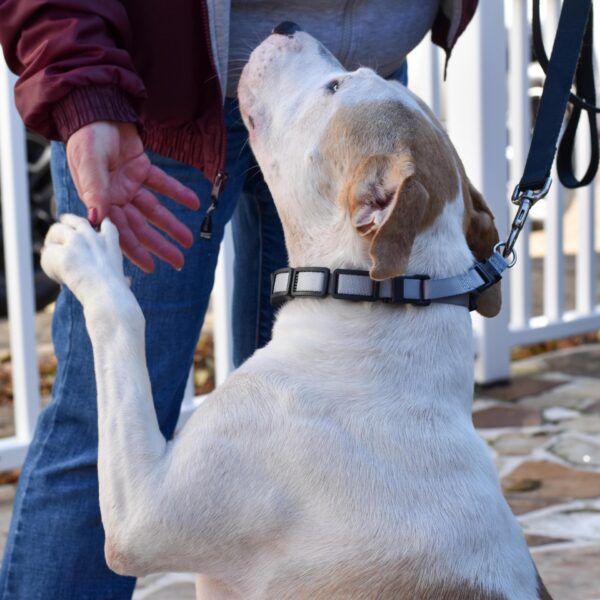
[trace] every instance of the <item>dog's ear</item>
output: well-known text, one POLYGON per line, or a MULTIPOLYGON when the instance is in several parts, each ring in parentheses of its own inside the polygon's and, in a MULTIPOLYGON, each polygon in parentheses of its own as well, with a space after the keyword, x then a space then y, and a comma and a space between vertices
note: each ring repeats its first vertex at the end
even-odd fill
MULTIPOLYGON (((476 260, 484 260, 492 254, 494 245, 499 241, 499 235, 494 222, 494 216, 479 191, 478 191, 465 176, 464 185, 466 227, 466 236, 467 242, 476 260)), ((485 317, 493 317, 499 313, 501 306, 501 287, 499 282, 482 293, 477 302, 477 311, 485 317)))
POLYGON ((404 274, 415 237, 427 207, 428 194, 422 184, 414 178, 414 165, 410 156, 375 155, 368 158, 360 165, 356 172, 349 190, 349 204, 352 221, 359 234, 370 242, 369 254, 372 260, 370 275, 371 279, 382 280, 404 274))

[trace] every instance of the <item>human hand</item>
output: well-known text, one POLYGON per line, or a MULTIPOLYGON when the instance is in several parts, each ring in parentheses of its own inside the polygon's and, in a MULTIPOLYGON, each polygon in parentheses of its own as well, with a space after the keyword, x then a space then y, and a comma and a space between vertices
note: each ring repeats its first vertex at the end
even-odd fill
POLYGON ((66 146, 68 164, 79 196, 88 209, 88 219, 92 225, 98 225, 108 215, 119 231, 120 244, 124 254, 135 264, 145 272, 153 272, 154 265, 153 255, 178 269, 183 266, 184 258, 181 251, 153 228, 150 223, 163 231, 184 247, 190 247, 193 242, 192 232, 161 204, 153 192, 160 193, 191 209, 197 209, 201 203, 194 192, 152 164, 144 152, 143 144, 134 124, 117 122, 103 121, 88 124, 71 135, 66 146))

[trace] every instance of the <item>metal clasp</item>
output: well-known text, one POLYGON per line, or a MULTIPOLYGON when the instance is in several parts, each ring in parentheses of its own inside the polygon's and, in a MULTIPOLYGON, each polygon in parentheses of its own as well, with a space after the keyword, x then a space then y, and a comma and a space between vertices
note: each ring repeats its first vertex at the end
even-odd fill
POLYGON ((547 177, 542 188, 535 190, 521 190, 519 185, 516 186, 511 197, 511 202, 519 207, 511 225, 511 230, 506 241, 496 244, 494 251, 501 253, 504 258, 512 257, 508 262, 508 266, 511 267, 515 264, 517 257, 514 247, 518 237, 525 224, 529 212, 536 202, 547 195, 552 183, 551 177, 547 177))

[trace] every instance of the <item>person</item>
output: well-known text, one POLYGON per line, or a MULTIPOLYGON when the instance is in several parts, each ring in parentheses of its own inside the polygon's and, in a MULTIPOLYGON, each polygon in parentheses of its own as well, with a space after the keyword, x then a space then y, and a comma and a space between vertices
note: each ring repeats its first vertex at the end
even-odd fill
MULTIPOLYGON (((449 52, 475 12, 477 0, 378 0, 349 3, 331 0, 308 2, 182 0, 174 5, 146 0, 68 0, 3 0, 0 4, 0 40, 8 66, 20 76, 14 90, 17 106, 26 126, 52 140, 52 173, 58 211, 85 215, 95 225, 108 215, 118 227, 126 271, 146 319, 146 349, 154 400, 161 431, 169 439, 173 434, 197 340, 208 304, 220 244, 226 224, 232 219, 235 249, 233 316, 235 364, 239 364, 269 339, 274 314, 269 303, 269 273, 287 263, 281 227, 266 185, 255 167, 234 97, 240 62, 278 21, 293 20, 321 39, 348 68, 369 65, 385 76, 402 76, 405 56, 431 28, 434 40, 449 52)), ((103 559, 104 538, 98 505, 96 404, 93 359, 81 307, 68 290, 62 290, 56 304, 52 338, 59 363, 51 402, 42 412, 20 476, 0 577, 0 597, 4 600, 122 599, 131 597, 136 580, 111 573, 103 559)))

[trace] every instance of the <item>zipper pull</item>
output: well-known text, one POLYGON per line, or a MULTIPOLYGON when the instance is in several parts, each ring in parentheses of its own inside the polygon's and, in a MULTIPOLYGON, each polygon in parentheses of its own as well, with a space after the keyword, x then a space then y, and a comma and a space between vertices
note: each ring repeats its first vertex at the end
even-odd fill
POLYGON ((200 235, 201 239, 211 240, 212 236, 212 215, 217 207, 219 196, 227 180, 227 175, 224 171, 219 171, 215 178, 211 192, 211 202, 200 228, 200 235))

